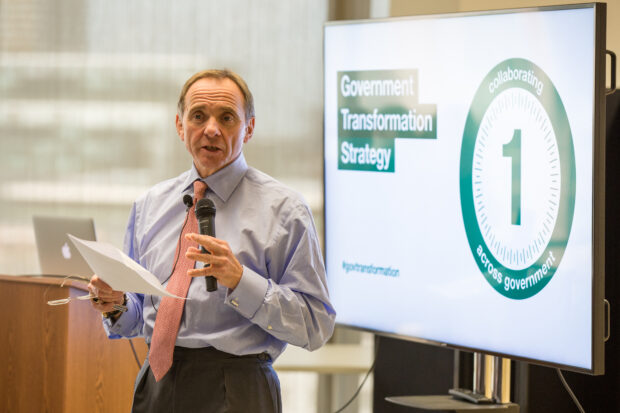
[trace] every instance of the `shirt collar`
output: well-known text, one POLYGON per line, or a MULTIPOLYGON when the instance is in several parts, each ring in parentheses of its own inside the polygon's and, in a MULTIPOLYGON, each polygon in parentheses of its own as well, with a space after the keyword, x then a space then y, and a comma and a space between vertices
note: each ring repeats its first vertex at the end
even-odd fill
POLYGON ((201 178, 194 164, 192 164, 192 168, 188 171, 187 176, 182 186, 182 192, 185 192, 192 187, 193 183, 196 179, 201 179, 207 184, 208 188, 216 194, 222 201, 226 202, 238 185, 248 169, 248 166, 242 152, 235 161, 205 178, 201 178))

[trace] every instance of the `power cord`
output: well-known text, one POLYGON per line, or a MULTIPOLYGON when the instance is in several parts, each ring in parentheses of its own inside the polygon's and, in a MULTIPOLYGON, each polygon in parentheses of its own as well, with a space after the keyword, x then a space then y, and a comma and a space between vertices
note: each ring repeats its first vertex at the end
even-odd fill
POLYGON ((577 398, 566 381, 560 369, 556 369, 558 375, 563 385, 570 396, 576 405, 580 413, 585 413, 585 411, 579 402, 577 398))
POLYGON ((352 403, 356 398, 359 394, 365 383, 370 375, 374 370, 376 364, 378 351, 379 347, 379 341, 375 339, 375 351, 373 363, 367 372, 364 378, 351 398, 340 408, 333 413, 340 413, 352 403))

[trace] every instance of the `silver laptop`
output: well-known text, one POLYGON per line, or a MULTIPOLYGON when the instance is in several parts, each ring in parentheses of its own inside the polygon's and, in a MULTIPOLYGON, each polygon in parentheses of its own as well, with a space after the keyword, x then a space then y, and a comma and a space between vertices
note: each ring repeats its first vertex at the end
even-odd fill
POLYGON ((71 234, 79 238, 87 240, 96 240, 94 221, 90 218, 78 218, 33 216, 33 223, 41 273, 45 275, 68 275, 85 277, 89 280, 93 272, 66 234, 71 234))

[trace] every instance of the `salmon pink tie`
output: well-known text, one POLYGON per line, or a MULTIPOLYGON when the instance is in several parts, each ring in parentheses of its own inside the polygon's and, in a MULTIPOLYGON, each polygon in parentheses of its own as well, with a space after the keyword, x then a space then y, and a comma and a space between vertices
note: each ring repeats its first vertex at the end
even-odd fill
MULTIPOLYGON (((178 332, 185 301, 177 298, 163 297, 157 314, 149 352, 149 364, 157 382, 164 377, 172 365, 174 348, 178 332)), ((197 220, 193 208, 189 208, 186 224, 179 240, 175 254, 175 260, 178 255, 178 261, 166 289, 170 293, 180 297, 186 298, 192 278, 187 275, 188 270, 194 268, 195 261, 185 258, 185 252, 191 246, 196 246, 190 241, 185 239, 185 233, 199 233, 197 220)), ((207 187, 205 183, 197 179, 194 183, 194 205, 203 198, 207 187)))

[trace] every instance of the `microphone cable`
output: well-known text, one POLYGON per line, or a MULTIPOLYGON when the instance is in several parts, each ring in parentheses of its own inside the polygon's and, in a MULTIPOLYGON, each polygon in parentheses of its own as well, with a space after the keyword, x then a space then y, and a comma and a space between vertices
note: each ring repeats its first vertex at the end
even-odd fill
MULTIPOLYGON (((142 366, 137 353, 132 339, 130 338, 128 339, 134 359, 139 371, 142 366)), ((169 276, 162 282, 162 285, 168 281, 171 277, 174 272, 180 256, 180 248, 177 248, 177 251, 172 269, 169 276)), ((185 195, 182 200, 187 207, 187 211, 193 204, 193 198, 189 195, 185 195)), ((180 245, 182 233, 188 221, 189 214, 186 214, 179 236, 177 245, 180 245)), ((151 303, 157 314, 158 310, 153 300, 153 296, 149 295, 151 303)))
POLYGON ((133 355, 137 365, 139 371, 141 368, 141 364, 138 356, 132 339, 130 337, 128 340, 130 344, 133 355))
MULTIPOLYGON (((177 248, 176 254, 173 266, 169 276, 161 283, 162 285, 169 281, 169 280, 173 274, 179 259, 180 255, 180 249, 181 237, 183 233, 184 229, 188 222, 189 212, 186 216, 180 231, 178 239, 177 248)), ((157 314, 158 310, 153 300, 153 296, 149 295, 151 303, 157 314)), ((189 210, 190 207, 186 208, 189 210)))
MULTIPOLYGON (((139 371, 141 368, 141 364, 138 356, 133 342, 131 338, 128 340, 130 344, 133 355, 137 365, 139 371)), ((170 274, 162 283, 162 285, 168 281, 171 277, 176 267, 178 260, 180 256, 180 248, 176 248, 178 249, 174 262, 173 267, 170 274)), ((181 231, 179 236, 178 245, 181 241, 181 236, 186 225, 188 220, 188 214, 186 214, 186 217, 182 226, 181 231)), ((153 300, 153 295, 149 295, 150 301, 157 314, 158 309, 153 300)))

